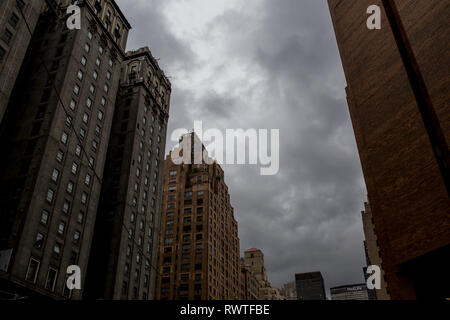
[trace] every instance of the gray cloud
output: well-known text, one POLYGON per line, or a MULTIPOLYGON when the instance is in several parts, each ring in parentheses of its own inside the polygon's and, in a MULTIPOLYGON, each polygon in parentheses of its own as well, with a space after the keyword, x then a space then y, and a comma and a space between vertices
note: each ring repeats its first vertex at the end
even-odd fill
POLYGON ((174 35, 162 9, 162 1, 118 0, 134 28, 128 47, 149 46, 156 57, 161 57, 160 64, 173 79, 173 90, 169 131, 179 127, 192 128, 194 120, 203 120, 206 127, 229 128, 280 128, 280 173, 275 176, 263 177, 259 175, 259 168, 251 166, 223 166, 239 226, 242 250, 255 246, 263 250, 270 281, 277 287, 288 281, 294 281, 294 273, 320 270, 324 274, 327 287, 363 281, 362 268, 364 264, 363 236, 360 213, 365 197, 365 189, 355 142, 345 98, 345 81, 326 1, 308 0, 258 1, 258 9, 238 7, 227 10, 208 23, 199 40, 220 46, 217 56, 210 58, 218 63, 209 65, 188 40, 174 35), (209 68, 210 74, 203 82, 205 86, 187 86, 180 81, 187 75, 197 75, 209 68), (249 77, 233 77, 236 72, 249 77), (227 73, 231 73, 231 79, 227 82, 227 73))

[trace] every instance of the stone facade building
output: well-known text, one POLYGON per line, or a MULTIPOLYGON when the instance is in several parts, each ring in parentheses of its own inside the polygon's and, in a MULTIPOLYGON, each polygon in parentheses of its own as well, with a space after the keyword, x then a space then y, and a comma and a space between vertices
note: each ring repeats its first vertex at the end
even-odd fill
POLYGON ((14 0, 2 0, 0 3, 0 99, 0 125, 6 111, 9 99, 19 72, 40 14, 44 7, 44 0, 24 0, 20 1, 14 0))
POLYGON ((160 68, 148 48, 144 48, 127 53, 123 65, 119 92, 117 97, 102 189, 89 266, 87 297, 98 299, 154 299, 157 257, 159 246, 160 209, 162 194, 162 181, 167 125, 169 114, 171 84, 160 68))

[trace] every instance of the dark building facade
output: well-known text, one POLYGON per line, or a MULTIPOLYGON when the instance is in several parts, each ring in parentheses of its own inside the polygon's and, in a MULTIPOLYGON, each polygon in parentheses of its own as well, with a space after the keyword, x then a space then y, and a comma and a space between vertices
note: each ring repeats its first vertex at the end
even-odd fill
POLYGON ((300 273, 295 275, 296 283, 297 300, 326 300, 326 296, 324 282, 321 272, 310 272, 308 273, 300 273))
POLYGON ((87 279, 86 297, 96 299, 138 299, 145 300, 154 299, 156 274, 157 255, 159 248, 159 233, 163 170, 167 125, 169 112, 171 85, 147 47, 128 53, 122 67, 122 77, 116 105, 101 194, 87 279))
POLYGON ((328 0, 347 82, 347 98, 368 192, 377 237, 389 293, 392 299, 443 299, 449 296, 449 277, 443 278, 435 269, 444 264, 450 254, 450 225, 449 168, 450 114, 448 89, 450 85, 449 25, 450 5, 448 1, 432 0, 419 2, 411 0, 382 1, 378 0, 328 0), (381 9, 381 30, 369 30, 366 25, 367 7, 377 4, 381 9))
POLYGON ((0 274, 1 286, 25 294, 32 292, 56 299, 64 298, 81 299, 90 250, 109 138, 120 77, 120 69, 125 56, 124 51, 130 26, 114 1, 78 1, 81 11, 82 30, 69 30, 66 25, 65 10, 49 10, 42 14, 33 35, 32 42, 8 106, 0 138, 5 155, 1 160, 0 187, 0 259, 2 263, 0 274), (66 286, 66 270, 69 265, 78 265, 81 270, 82 289, 69 291, 66 286))
MULTIPOLYGON (((157 299, 166 300, 236 300, 241 297, 240 288, 240 248, 237 222, 234 217, 234 210, 231 205, 230 198, 224 179, 224 172, 217 163, 209 164, 203 161, 199 164, 175 164, 172 160, 173 152, 165 159, 161 232, 157 287, 157 299)), ((204 147, 194 133, 183 136, 182 141, 191 140, 190 146, 194 146, 194 139, 198 149, 192 148, 192 152, 203 152, 204 147)))
POLYGON ((366 284, 355 284, 353 285, 347 285, 335 287, 330 288, 331 300, 369 300, 368 292, 367 289, 366 284))
POLYGON ((29 44, 33 33, 42 9, 44 8, 44 0, 24 0, 20 1, 14 0, 2 0, 0 3, 0 92, 0 125, 6 110, 9 99, 16 79, 18 75, 29 44), (24 15, 27 23, 23 20, 24 15))

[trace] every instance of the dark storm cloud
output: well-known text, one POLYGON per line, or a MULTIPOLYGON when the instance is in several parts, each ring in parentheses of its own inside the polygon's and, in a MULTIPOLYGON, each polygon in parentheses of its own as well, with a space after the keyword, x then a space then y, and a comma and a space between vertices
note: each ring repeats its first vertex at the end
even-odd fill
POLYGON ((173 79, 170 130, 181 127, 192 128, 194 120, 203 120, 206 127, 231 128, 280 128, 280 173, 275 176, 259 176, 259 168, 252 166, 224 166, 226 178, 239 227, 242 250, 255 246, 263 250, 270 281, 277 287, 288 281, 293 281, 295 272, 322 271, 327 287, 363 281, 362 267, 364 263, 363 239, 360 212, 366 196, 354 137, 345 100, 345 82, 326 1, 322 0, 262 0, 258 2, 258 10, 235 8, 226 11, 210 22, 202 35, 204 42, 221 43, 224 57, 214 57, 224 62, 210 68, 215 68, 207 82, 211 88, 188 87, 177 84, 183 75, 199 72, 200 58, 189 42, 174 35, 161 10, 162 1, 142 1, 120 0, 120 4, 134 26, 129 47, 148 45, 156 56, 161 57, 161 65, 173 79), (225 74, 232 63, 238 64, 241 71, 247 74, 249 81, 224 82, 220 91, 213 88, 219 81, 217 75, 225 74))

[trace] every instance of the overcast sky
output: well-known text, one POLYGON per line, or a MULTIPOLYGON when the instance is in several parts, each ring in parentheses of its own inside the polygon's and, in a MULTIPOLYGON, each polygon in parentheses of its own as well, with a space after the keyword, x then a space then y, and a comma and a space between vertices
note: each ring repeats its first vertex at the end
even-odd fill
MULTIPOLYGON (((172 95, 168 137, 175 128, 193 129, 194 120, 202 120, 204 128, 232 129, 237 128, 280 129, 280 172, 274 176, 260 176, 259 166, 223 166, 238 224, 242 251, 252 247, 261 248, 265 255, 265 262, 271 284, 279 286, 294 279, 294 273, 320 270, 325 278, 326 287, 363 282, 362 268, 365 263, 361 217, 360 212, 366 197, 366 193, 354 136, 345 99, 345 80, 326 0, 117 0, 133 27, 129 37, 128 50, 148 45, 172 83, 172 95)), ((174 144, 168 140, 168 149, 174 144)))

